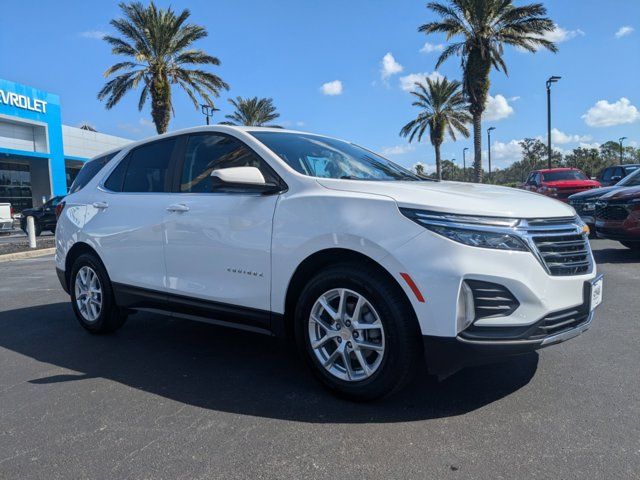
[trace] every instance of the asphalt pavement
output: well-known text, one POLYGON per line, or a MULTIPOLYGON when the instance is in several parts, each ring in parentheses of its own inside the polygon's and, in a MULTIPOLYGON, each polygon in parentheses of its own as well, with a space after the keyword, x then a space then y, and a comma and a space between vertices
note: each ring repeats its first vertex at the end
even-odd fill
POLYGON ((593 240, 599 271, 605 273, 604 300, 589 331, 573 340, 509 362, 464 370, 440 383, 422 373, 407 390, 387 400, 359 405, 331 397, 316 383, 291 351, 274 338, 146 313, 137 313, 115 335, 90 336, 75 322, 68 298, 58 284, 51 256, 0 264, 0 479, 136 478, 281 479, 321 478, 554 479, 636 479, 640 477, 640 255, 609 241, 593 240))

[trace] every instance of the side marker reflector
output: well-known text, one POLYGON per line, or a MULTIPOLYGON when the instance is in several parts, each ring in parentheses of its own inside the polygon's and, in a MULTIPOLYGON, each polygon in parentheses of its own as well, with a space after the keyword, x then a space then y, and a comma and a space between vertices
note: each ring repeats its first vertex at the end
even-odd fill
POLYGON ((400 274, 414 294, 417 300, 421 303, 425 303, 425 300, 423 296, 415 283, 411 277, 407 273, 403 273, 401 272, 400 274))

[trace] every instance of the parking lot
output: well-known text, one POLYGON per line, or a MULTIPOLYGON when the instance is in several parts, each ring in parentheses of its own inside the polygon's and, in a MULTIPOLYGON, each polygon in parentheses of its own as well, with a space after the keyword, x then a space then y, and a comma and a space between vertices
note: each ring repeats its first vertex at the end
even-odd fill
POLYGON ((291 351, 273 338, 145 313, 133 315, 125 327, 112 336, 91 336, 84 332, 74 319, 69 302, 58 283, 51 257, 0 264, 0 478, 571 478, 638 478, 640 470, 640 256, 612 241, 594 240, 593 245, 600 272, 605 273, 605 299, 590 330, 574 340, 504 364, 467 369, 440 383, 423 374, 402 394, 372 404, 354 404, 331 397, 308 374, 291 351))

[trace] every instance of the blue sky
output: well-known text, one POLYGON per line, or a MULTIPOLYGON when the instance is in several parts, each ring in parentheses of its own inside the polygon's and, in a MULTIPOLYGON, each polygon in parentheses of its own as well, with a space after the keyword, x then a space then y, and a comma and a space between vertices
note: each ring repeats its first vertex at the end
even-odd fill
MULTIPOLYGON (((281 114, 280 125, 347 138, 382 152, 407 167, 419 161, 431 166, 435 160, 430 144, 409 145, 397 133, 417 112, 403 86, 417 75, 432 75, 443 37, 418 34, 417 27, 435 17, 425 8, 426 1, 408 0, 301 1, 297 0, 172 1, 158 0, 158 5, 191 9, 193 22, 206 26, 210 35, 196 45, 221 59, 222 65, 213 69, 232 86, 218 101, 218 122, 229 109, 227 97, 259 95, 273 98, 281 114)), ((640 0, 612 0, 605 4, 600 0, 546 0, 549 16, 559 25, 553 36, 561 51, 556 55, 543 51, 533 55, 508 48, 505 57, 511 75, 492 71, 491 101, 483 127, 493 126, 492 157, 499 167, 519 159, 518 139, 546 135, 545 81, 551 74, 563 77, 553 88, 553 125, 558 131, 554 143, 558 149, 569 150, 581 144, 592 145, 627 135, 629 144, 640 146, 640 0)), ((103 83, 102 72, 116 60, 100 35, 113 32, 108 21, 120 14, 116 1, 22 1, 3 4, 0 77, 60 94, 64 124, 76 125, 86 120, 103 132, 135 139, 154 134, 148 109, 137 112, 137 94, 130 94, 111 111, 95 98, 103 83)), ((203 118, 181 92, 174 91, 175 116, 169 126, 173 130, 203 123, 203 118)), ((473 146, 469 138, 443 144, 443 156, 462 162, 462 148, 473 146)), ((461 77, 458 59, 453 58, 437 72, 455 80, 461 77)))

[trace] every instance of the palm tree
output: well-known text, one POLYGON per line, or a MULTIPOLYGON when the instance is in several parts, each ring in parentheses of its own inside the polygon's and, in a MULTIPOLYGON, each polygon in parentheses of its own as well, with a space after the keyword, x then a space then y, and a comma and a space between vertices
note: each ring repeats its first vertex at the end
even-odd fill
POLYGON ((456 140, 456 131, 468 138, 469 131, 465 124, 471 122, 471 117, 468 112, 468 106, 461 89, 461 84, 457 81, 449 81, 445 78, 433 79, 426 77, 427 84, 415 82, 416 90, 411 92, 416 98, 412 105, 420 108, 421 111, 416 118, 405 125, 400 132, 400 136, 409 136, 409 143, 417 136, 417 140, 421 141, 426 129, 429 129, 430 140, 435 149, 437 178, 442 179, 440 147, 443 142, 445 133, 448 132, 452 139, 456 140))
MULTIPOLYGON (((232 114, 224 116, 229 120, 220 123, 226 125, 263 126, 281 116, 276 112, 276 108, 273 104, 272 98, 260 98, 256 97, 243 99, 239 96, 234 99, 229 99, 229 102, 234 106, 235 110, 232 114)), ((268 126, 277 127, 274 124, 268 126)))
POLYGON ((478 182, 482 181, 481 136, 482 132, 481 119, 485 106, 490 85, 489 74, 492 67, 507 74, 507 68, 503 58, 504 45, 516 46, 532 53, 543 47, 555 53, 558 49, 553 42, 545 39, 543 35, 554 30, 555 24, 546 15, 546 8, 539 3, 517 7, 512 4, 512 0, 448 0, 447 3, 431 2, 426 6, 443 19, 427 23, 419 27, 419 31, 427 34, 436 33, 445 33, 448 41, 454 38, 460 40, 447 46, 442 52, 436 64, 436 69, 448 58, 453 55, 460 56, 462 65, 464 90, 470 104, 470 111, 473 117, 474 139, 474 180, 478 182))
POLYGON ((113 54, 126 56, 131 59, 114 64, 103 73, 106 78, 118 74, 107 82, 98 94, 98 99, 106 101, 106 108, 110 109, 119 102, 125 93, 142 85, 137 109, 141 111, 149 95, 151 96, 151 115, 158 133, 166 133, 173 109, 172 100, 172 85, 179 85, 188 95, 196 109, 200 108, 198 97, 208 105, 213 105, 212 96, 217 98, 221 89, 228 89, 228 85, 219 77, 196 66, 203 65, 220 65, 219 59, 210 55, 199 49, 191 48, 194 42, 207 36, 207 31, 201 26, 186 22, 190 15, 189 9, 185 9, 178 16, 171 8, 167 9, 157 8, 152 0, 146 8, 141 2, 134 2, 129 4, 119 3, 124 17, 109 22, 121 35, 120 37, 106 35, 103 39, 111 45, 113 54))

